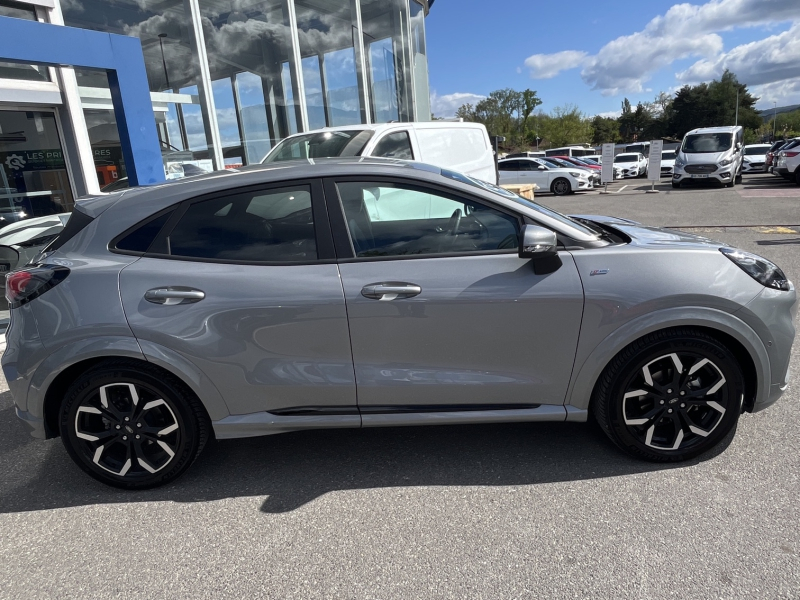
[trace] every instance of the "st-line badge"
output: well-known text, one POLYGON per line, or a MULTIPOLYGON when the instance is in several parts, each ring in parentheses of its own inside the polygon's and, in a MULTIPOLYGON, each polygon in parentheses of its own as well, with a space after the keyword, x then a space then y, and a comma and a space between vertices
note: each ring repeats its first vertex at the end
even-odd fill
POLYGON ((590 276, 600 275, 604 275, 609 273, 609 269, 595 269, 590 272, 590 276))

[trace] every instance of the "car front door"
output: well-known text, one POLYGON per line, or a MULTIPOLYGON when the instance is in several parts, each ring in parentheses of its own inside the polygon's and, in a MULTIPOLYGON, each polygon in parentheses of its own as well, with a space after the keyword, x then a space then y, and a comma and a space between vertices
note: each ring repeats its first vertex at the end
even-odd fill
POLYGON ((535 161, 529 159, 520 161, 519 182, 522 184, 537 184, 541 190, 549 190, 548 174, 546 170, 539 170, 540 164, 535 161))
POLYGON ((120 288, 123 304, 133 333, 150 352, 168 349, 196 366, 216 386, 233 415, 308 406, 318 411, 351 409, 356 415, 355 387, 345 305, 320 183, 307 181, 213 195, 183 203, 175 210, 123 237, 117 244, 118 251, 135 251, 149 228, 160 232, 141 258, 121 271, 120 288))
POLYGON ((529 260, 518 258, 519 216, 484 201, 439 187, 420 187, 414 183, 384 179, 364 180, 326 180, 325 194, 331 216, 347 306, 360 410, 423 410, 427 406, 471 407, 504 405, 563 404, 575 354, 583 306, 583 291, 574 261, 568 252, 561 252, 562 266, 552 274, 536 275, 529 260))

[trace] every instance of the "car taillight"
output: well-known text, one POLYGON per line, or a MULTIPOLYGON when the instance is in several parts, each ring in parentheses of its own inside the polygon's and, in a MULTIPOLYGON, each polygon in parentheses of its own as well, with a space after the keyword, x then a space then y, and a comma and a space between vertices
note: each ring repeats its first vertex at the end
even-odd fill
POLYGON ((38 297, 64 280, 70 272, 69 268, 59 265, 36 265, 9 273, 6 278, 6 298, 11 308, 16 308, 38 297))
POLYGON ((788 152, 784 152, 783 155, 784 157, 791 158, 797 156, 800 152, 796 151, 795 152, 791 152, 787 151, 788 152))

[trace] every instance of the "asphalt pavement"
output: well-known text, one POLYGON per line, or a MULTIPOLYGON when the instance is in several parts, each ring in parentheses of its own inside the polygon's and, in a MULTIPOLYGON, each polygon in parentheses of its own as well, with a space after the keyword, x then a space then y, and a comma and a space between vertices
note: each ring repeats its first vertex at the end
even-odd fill
MULTIPOLYGON (((721 598, 800 598, 800 396, 795 383, 777 404, 762 413, 742 416, 736 436, 727 448, 689 463, 667 466, 640 462, 618 452, 593 424, 532 424, 307 432, 213 443, 184 477, 166 488, 136 493, 112 490, 87 477, 72 464, 58 439, 42 442, 29 438, 14 416, 10 394, 0 396, 0 598, 242 598, 721 598)), ((654 225, 683 226, 774 259, 796 283, 800 280, 800 226, 800 189, 769 176, 750 176, 734 190, 700 188, 673 190, 667 183, 659 194, 644 194, 645 181, 614 183, 615 194, 589 193, 539 199, 555 208, 575 214, 610 214, 654 225)), ((791 370, 800 373, 796 343, 791 370)))

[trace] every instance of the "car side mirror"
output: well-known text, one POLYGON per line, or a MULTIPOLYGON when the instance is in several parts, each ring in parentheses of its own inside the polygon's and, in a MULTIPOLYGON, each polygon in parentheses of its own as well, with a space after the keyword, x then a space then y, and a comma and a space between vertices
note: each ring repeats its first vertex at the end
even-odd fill
POLYGON ((742 148, 742 144, 738 142, 737 142, 735 147, 737 151, 741 149, 742 148))
POLYGON ((557 236, 555 232, 540 226, 527 224, 522 227, 520 234, 519 257, 532 259, 532 263, 535 273, 539 275, 549 274, 557 270, 563 263, 558 255, 557 236))
POLYGON ((544 171, 547 169, 543 166, 541 165, 537 167, 537 170, 540 171, 544 171))

